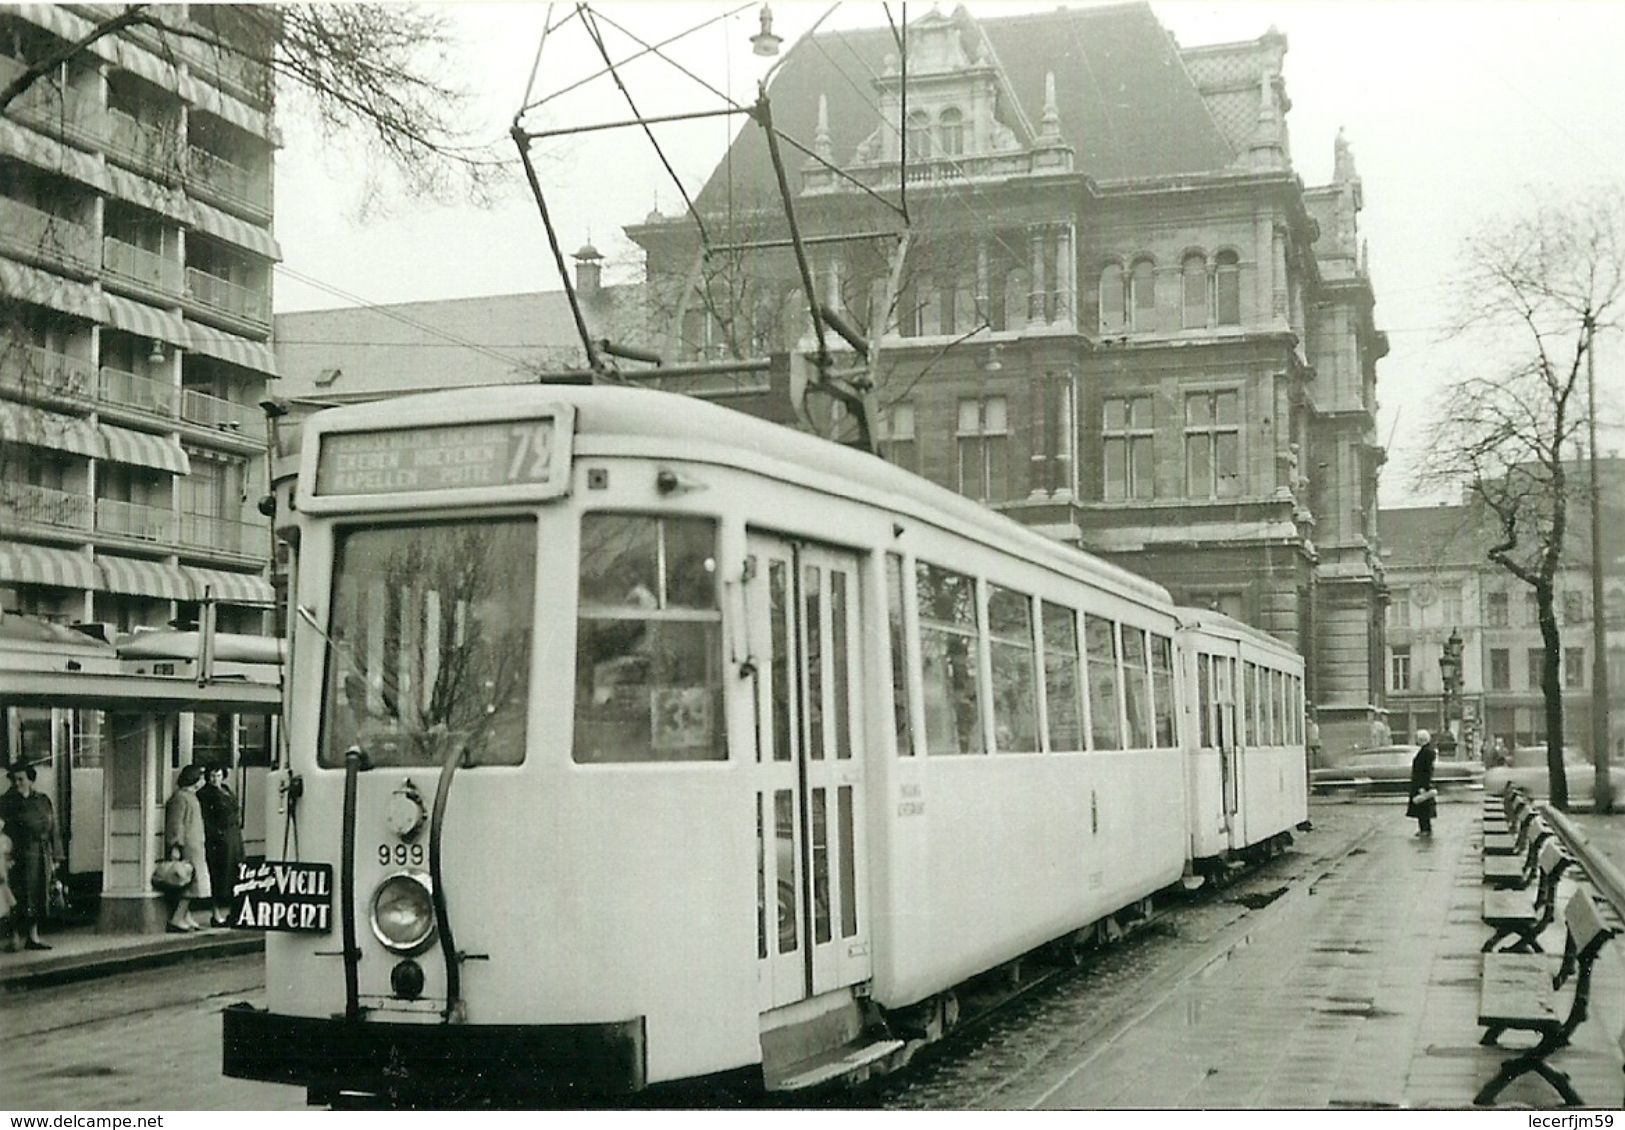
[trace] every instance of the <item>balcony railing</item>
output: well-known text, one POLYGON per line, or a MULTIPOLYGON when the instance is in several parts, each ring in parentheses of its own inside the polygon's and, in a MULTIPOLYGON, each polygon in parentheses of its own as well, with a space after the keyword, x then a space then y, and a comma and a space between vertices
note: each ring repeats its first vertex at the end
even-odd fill
POLYGON ((12 337, 0 337, 0 387, 29 399, 82 402, 89 399, 95 386, 95 366, 77 358, 52 352, 43 348, 12 337))
POLYGON ((268 325, 267 296, 261 291, 242 286, 196 268, 186 268, 187 297, 202 305, 256 323, 268 325))
POLYGON ((137 167, 167 177, 180 172, 182 153, 178 129, 175 125, 142 119, 127 112, 109 107, 106 111, 107 131, 106 147, 112 156, 137 167))
POLYGON ((0 513, 5 516, 4 527, 31 524, 71 530, 91 530, 91 509, 88 495, 0 479, 0 513))
POLYGON ((254 442, 263 444, 266 438, 265 418, 258 408, 193 390, 185 390, 182 396, 181 418, 192 423, 238 435, 254 442))
POLYGON ((181 291, 181 264, 164 256, 111 237, 103 237, 103 267, 106 272, 120 279, 168 296, 178 296, 181 291))
MULTIPOLYGON (((99 149, 105 142, 108 127, 104 109, 90 95, 70 90, 65 92, 52 81, 42 79, 37 81, 7 107, 7 116, 48 134, 62 137, 84 148, 99 149)), ((23 63, 11 57, 0 56, 0 87, 6 86, 27 68, 23 63)))
POLYGON ((93 273, 96 268, 95 238, 90 229, 79 223, 6 197, 0 197, 0 243, 17 257, 38 259, 52 264, 93 273))
POLYGON ((180 517, 180 544, 189 548, 242 556, 263 553, 267 547, 265 529, 253 524, 234 519, 183 512, 180 517))
POLYGON ((176 416, 180 390, 171 383, 110 367, 101 367, 98 396, 102 402, 144 414, 165 419, 172 419, 176 416))
POLYGON ((194 188, 206 195, 211 193, 229 206, 233 204, 261 216, 269 216, 271 204, 269 179, 195 145, 189 148, 188 172, 195 180, 194 188))
POLYGON ((176 513, 171 510, 101 498, 97 498, 95 512, 95 532, 123 536, 156 543, 173 544, 176 513))

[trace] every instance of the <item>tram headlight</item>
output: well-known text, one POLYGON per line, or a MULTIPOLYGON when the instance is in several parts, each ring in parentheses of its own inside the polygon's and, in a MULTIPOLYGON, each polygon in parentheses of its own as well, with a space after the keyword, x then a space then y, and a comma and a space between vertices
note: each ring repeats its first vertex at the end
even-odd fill
POLYGON ((400 954, 414 954, 426 947, 435 935, 436 925, 429 877, 420 873, 400 872, 386 878, 375 891, 371 905, 370 923, 374 934, 387 949, 400 954))

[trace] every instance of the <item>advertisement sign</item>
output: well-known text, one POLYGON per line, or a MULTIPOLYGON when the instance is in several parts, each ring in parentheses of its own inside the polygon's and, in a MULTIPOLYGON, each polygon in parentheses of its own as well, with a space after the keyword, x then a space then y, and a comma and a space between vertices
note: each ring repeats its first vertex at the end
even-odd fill
POLYGON ((240 863, 233 888, 230 925, 234 928, 291 932, 328 933, 332 924, 333 880, 331 864, 270 860, 257 863, 240 863))

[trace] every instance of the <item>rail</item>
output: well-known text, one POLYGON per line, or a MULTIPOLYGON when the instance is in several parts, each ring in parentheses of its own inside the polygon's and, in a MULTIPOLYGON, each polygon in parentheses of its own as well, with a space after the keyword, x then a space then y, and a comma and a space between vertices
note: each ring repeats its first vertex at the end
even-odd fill
POLYGON ((1618 915, 1625 919, 1625 874, 1601 853, 1592 848, 1584 832, 1565 814, 1544 801, 1539 807, 1546 819, 1562 840, 1572 856, 1578 860, 1598 893, 1610 903, 1618 915))

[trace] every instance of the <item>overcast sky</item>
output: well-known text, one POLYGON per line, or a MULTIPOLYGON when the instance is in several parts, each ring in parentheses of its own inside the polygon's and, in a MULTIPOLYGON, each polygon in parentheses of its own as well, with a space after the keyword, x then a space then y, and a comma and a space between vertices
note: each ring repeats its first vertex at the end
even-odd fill
MULTIPOLYGON (((1410 463, 1433 391, 1486 360, 1440 337, 1451 310, 1449 284, 1462 236, 1474 226, 1556 190, 1625 179, 1625 81, 1618 77, 1625 38, 1625 4, 1617 0, 1212 2, 1158 0, 1151 7, 1183 46, 1253 39, 1273 25, 1289 37, 1285 69, 1295 167, 1307 184, 1330 180, 1335 131, 1344 126, 1364 182, 1363 234, 1369 242, 1378 324, 1391 336, 1392 352, 1378 364, 1381 442, 1393 444, 1382 486, 1385 505, 1413 499, 1410 463)), ((278 156, 276 232, 285 256, 275 280, 277 311, 512 293, 560 287, 535 205, 517 177, 494 209, 429 207, 398 199, 387 216, 359 216, 349 154, 318 145, 298 119, 283 117, 287 145, 278 156)), ((542 179, 567 252, 589 238, 624 272, 631 251, 619 229, 658 206, 671 215, 681 201, 638 131, 624 130, 577 139, 539 155, 542 179)), ((482 98, 478 128, 501 138, 523 102, 547 9, 543 3, 453 5, 470 75, 482 98)), ((670 48, 672 55, 717 89, 747 102, 769 61, 749 53, 757 12, 749 8, 670 48)), ((660 129, 661 142, 691 192, 697 191, 741 121, 734 118, 660 129)), ((627 69, 627 83, 645 114, 714 107, 718 97, 653 58, 627 69)), ((657 42, 739 4, 607 3, 594 6, 646 42, 657 42)), ((596 51, 573 20, 548 41, 531 97, 538 98, 587 73, 596 51)), ((530 127, 621 119, 626 103, 605 79, 527 114, 530 127)), ((828 11, 829 4, 774 2, 775 30, 791 42, 828 11)), ((1625 334, 1599 349, 1599 385, 1625 390, 1625 334)), ((878 3, 846 3, 825 19, 823 30, 885 23, 878 3)), ((977 16, 1043 10, 1058 4, 981 3, 967 5, 977 16)), ((621 57, 637 48, 604 24, 612 52, 621 57)), ((930 10, 916 0, 911 16, 930 10)))

